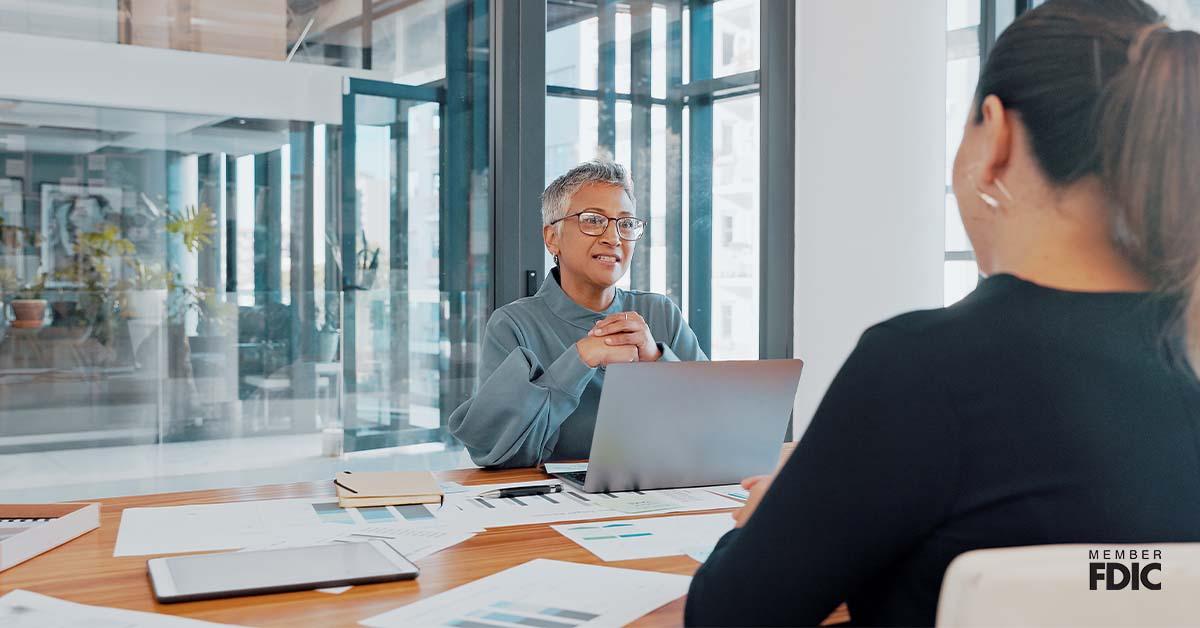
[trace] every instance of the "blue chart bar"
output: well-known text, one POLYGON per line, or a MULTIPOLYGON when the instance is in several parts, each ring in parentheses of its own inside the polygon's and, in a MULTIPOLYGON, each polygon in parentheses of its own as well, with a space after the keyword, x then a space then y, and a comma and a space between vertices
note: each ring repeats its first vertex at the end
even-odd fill
POLYGON ((594 619, 599 618, 597 614, 574 610, 543 606, 535 604, 509 601, 498 601, 487 606, 467 613, 461 618, 450 621, 445 625, 460 628, 497 628, 501 626, 541 628, 573 628, 594 619))
POLYGON ((340 507, 335 503, 320 503, 311 505, 323 523, 352 524, 356 523, 346 510, 340 507))
POLYGON ((435 519, 434 515, 424 506, 419 505, 410 505, 394 506, 397 512, 405 519, 411 521, 435 519))
POLYGON ((385 505, 378 507, 370 507, 360 508, 359 512, 367 522, 388 522, 397 520, 388 509, 385 505))
POLYGON ((596 614, 580 611, 550 607, 544 607, 532 604, 508 601, 492 603, 492 607, 518 613, 543 615, 585 622, 600 617, 596 614))

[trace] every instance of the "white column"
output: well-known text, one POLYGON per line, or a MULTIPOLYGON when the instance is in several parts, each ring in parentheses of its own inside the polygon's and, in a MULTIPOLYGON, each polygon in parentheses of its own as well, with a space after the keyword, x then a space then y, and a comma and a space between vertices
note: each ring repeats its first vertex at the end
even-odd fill
POLYGON ((945 140, 945 1, 933 0, 804 0, 797 3, 797 61, 795 319, 795 355, 807 361, 795 412, 796 438, 802 435, 828 386, 866 327, 905 311, 941 306, 943 296, 945 140))

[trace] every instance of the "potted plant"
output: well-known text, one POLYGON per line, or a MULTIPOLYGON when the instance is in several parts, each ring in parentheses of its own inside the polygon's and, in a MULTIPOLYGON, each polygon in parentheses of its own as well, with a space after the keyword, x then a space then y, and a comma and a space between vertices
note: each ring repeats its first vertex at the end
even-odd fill
POLYGON ((13 327, 21 329, 37 329, 43 327, 47 303, 43 297, 46 279, 44 273, 39 273, 37 281, 32 284, 28 284, 17 290, 15 297, 10 303, 14 313, 13 327))
POLYGON ((332 362, 337 358, 338 344, 340 336, 339 323, 333 308, 327 308, 317 333, 318 345, 318 361, 323 362, 332 362))
MULTIPOLYGON (((353 284, 343 283, 343 290, 368 290, 372 289, 377 273, 381 248, 377 246, 372 247, 367 239, 365 228, 361 233, 361 243, 355 255, 355 275, 353 284)), ((330 250, 334 252, 333 259, 335 270, 340 282, 342 273, 342 258, 340 245, 334 232, 326 232, 326 243, 330 250)))

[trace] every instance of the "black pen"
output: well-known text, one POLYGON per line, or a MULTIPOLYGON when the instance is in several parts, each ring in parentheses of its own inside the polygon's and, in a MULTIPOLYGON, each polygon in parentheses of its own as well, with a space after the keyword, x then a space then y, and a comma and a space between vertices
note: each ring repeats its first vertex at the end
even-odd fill
POLYGON ((521 497, 561 492, 563 489, 562 484, 552 484, 550 485, 541 485, 514 487, 497 489, 486 491, 477 495, 477 497, 484 498, 504 498, 521 497))

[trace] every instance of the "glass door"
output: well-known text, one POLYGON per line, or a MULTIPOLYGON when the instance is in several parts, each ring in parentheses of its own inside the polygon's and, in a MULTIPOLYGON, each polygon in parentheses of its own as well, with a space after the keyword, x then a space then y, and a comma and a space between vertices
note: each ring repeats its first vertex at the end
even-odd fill
POLYGON ((341 223, 336 230, 342 262, 342 352, 344 449, 350 451, 442 440, 442 415, 453 409, 440 408, 442 293, 440 283, 443 262, 439 254, 442 208, 441 169, 443 161, 441 134, 444 92, 434 88, 350 79, 344 101, 343 122, 341 223))

